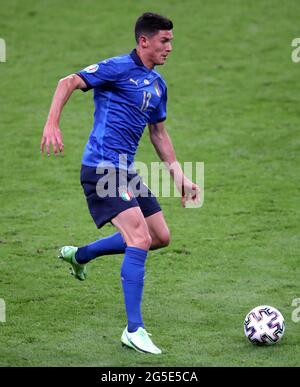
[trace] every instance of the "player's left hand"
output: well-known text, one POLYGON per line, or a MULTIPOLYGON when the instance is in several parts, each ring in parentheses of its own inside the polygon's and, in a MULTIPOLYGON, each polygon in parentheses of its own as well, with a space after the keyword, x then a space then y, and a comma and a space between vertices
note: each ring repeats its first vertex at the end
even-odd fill
POLYGON ((185 178, 182 185, 181 195, 182 193, 181 200, 181 205, 186 208, 186 203, 189 203, 196 204, 200 202, 200 190, 199 186, 189 180, 190 179, 185 178))

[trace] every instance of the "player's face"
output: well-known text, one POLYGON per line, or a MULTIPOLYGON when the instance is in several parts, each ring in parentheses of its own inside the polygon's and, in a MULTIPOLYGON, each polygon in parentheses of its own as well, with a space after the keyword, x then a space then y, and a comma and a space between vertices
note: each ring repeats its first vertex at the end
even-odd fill
POLYGON ((172 30, 168 31, 169 30, 161 30, 156 34, 151 37, 152 38, 147 37, 148 49, 148 58, 152 61, 153 65, 163 65, 165 62, 168 56, 172 50, 172 43, 173 35, 172 30))

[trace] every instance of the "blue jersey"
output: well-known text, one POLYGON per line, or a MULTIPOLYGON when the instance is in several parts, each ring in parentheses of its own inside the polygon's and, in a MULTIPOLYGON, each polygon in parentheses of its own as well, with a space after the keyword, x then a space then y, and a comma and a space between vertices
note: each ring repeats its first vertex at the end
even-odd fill
POLYGON ((111 58, 90 66, 77 73, 85 82, 88 87, 84 91, 94 88, 94 102, 95 106, 94 125, 85 148, 82 160, 83 165, 94 167, 112 164, 120 168, 126 168, 132 165, 140 139, 146 125, 160 122, 166 120, 167 87, 160 74, 145 67, 134 49, 130 54, 111 58))

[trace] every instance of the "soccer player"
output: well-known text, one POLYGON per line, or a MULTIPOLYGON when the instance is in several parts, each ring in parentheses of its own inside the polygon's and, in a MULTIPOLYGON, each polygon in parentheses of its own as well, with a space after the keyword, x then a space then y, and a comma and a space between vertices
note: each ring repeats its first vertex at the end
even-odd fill
POLYGON ((145 126, 148 125, 152 144, 160 158, 167 166, 182 197, 183 207, 187 198, 193 201, 199 201, 199 187, 186 177, 177 161, 173 146, 164 124, 166 117, 167 89, 164 79, 153 69, 157 65, 163 65, 172 50, 173 24, 168 18, 152 13, 145 13, 137 19, 135 27, 136 48, 129 54, 107 59, 60 80, 54 95, 41 141, 41 153, 45 148, 49 157, 51 143, 55 154, 62 153, 64 148, 59 123, 63 107, 75 89, 87 90, 94 89, 94 101, 95 105, 94 124, 84 151, 81 170, 81 181, 91 215, 98 229, 110 221, 118 231, 112 235, 81 247, 65 246, 60 249, 60 257, 72 265, 72 273, 78 280, 86 280, 86 264, 94 258, 109 254, 124 253, 124 258, 121 269, 121 276, 127 320, 127 325, 121 337, 122 344, 140 352, 160 354, 161 350, 155 346, 144 327, 141 310, 142 295, 144 283, 145 263, 149 250, 168 246, 170 239, 170 233, 158 201, 140 179, 136 185, 138 192, 136 196, 129 183, 139 177, 132 167, 136 151, 145 126), (108 185, 98 186, 101 179, 115 187, 113 195, 102 195, 108 185))

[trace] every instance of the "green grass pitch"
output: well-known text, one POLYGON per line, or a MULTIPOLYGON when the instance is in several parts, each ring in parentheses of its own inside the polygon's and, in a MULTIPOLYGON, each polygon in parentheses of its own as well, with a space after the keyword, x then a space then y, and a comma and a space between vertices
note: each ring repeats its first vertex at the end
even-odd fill
MULTIPOLYGON (((300 366, 300 324, 292 321, 293 299, 300 297, 299 224, 299 156, 300 146, 299 123, 299 83, 300 65, 291 60, 291 41, 299 36, 299 1, 238 1, 160 0, 121 1, 1 0, 0 5, 0 38, 6 39, 7 61, 0 64, 0 97, 1 163, 0 296, 6 303, 6 322, 0 322, 0 366, 300 366), (158 69, 167 80, 169 97, 167 126, 180 161, 203 161, 205 165, 205 201, 202 209, 182 209, 178 199, 161 198, 160 202, 172 234, 172 243, 167 249, 149 253, 143 305, 144 320, 156 344, 164 350, 161 356, 144 355, 121 347, 119 339, 126 323, 119 275, 122 255, 99 258, 89 265, 89 279, 81 284, 68 275, 68 266, 56 259, 57 248, 65 244, 81 245, 111 233, 113 229, 110 225, 98 232, 89 215, 79 181, 81 155, 93 121, 92 93, 75 92, 64 111, 61 122, 65 147, 65 157, 50 158, 39 156, 39 143, 56 83, 60 78, 102 59, 130 51, 134 47, 133 26, 138 15, 149 10, 164 14, 174 21, 174 48, 166 65, 158 69), (243 320, 249 309, 260 304, 271 304, 285 315, 286 333, 281 342, 272 347, 258 348, 248 343, 243 332, 243 320)), ((147 163, 158 160, 145 132, 136 159, 147 163)))

